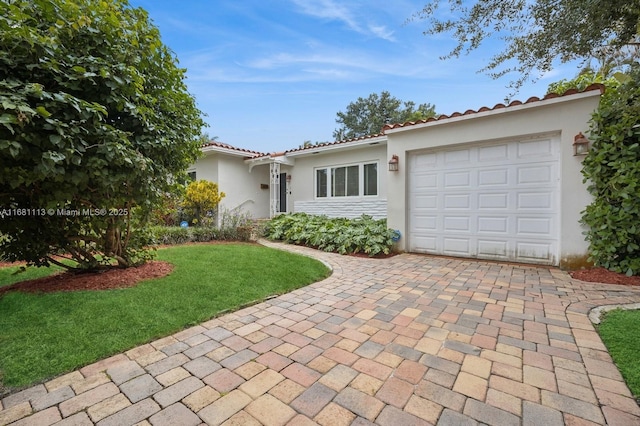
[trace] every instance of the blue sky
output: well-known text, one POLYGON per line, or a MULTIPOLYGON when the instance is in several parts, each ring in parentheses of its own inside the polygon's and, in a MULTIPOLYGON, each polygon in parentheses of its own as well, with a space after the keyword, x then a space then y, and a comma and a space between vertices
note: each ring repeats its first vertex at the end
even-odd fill
MULTIPOLYGON (((206 131, 220 141, 242 148, 263 152, 277 152, 296 148, 305 141, 332 141, 337 111, 344 111, 350 102, 386 90, 400 100, 434 104, 438 113, 448 114, 503 102, 508 93, 509 75, 496 81, 478 72, 502 46, 500 40, 489 43, 470 55, 444 61, 438 57, 449 52, 456 43, 448 37, 423 35, 427 22, 407 20, 425 4, 425 0, 181 0, 130 0, 130 5, 146 9, 161 33, 163 42, 172 49, 187 72, 187 85, 210 126, 206 131)), ((522 88, 514 99, 525 100, 531 96, 543 96, 550 81, 574 77, 577 67, 567 65, 522 88)))

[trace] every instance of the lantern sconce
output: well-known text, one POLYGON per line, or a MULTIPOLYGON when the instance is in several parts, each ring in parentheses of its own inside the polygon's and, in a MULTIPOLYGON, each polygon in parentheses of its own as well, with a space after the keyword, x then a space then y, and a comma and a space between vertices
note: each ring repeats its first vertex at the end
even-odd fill
POLYGON ((394 172, 399 170, 399 158, 398 156, 394 154, 391 158, 388 163, 389 169, 389 171, 394 171, 394 172))
POLYGON ((580 131, 574 138, 573 148, 574 152, 573 156, 583 156, 588 154, 589 148, 589 141, 580 131))
POLYGON ((287 173, 286 180, 287 184, 291 184, 290 183, 292 179, 292 175, 288 174, 287 173))

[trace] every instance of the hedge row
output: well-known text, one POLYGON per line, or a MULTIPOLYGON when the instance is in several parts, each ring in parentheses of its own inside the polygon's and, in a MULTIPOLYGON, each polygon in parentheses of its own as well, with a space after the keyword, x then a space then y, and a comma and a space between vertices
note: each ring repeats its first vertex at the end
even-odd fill
POLYGON ((248 226, 233 228, 195 227, 190 227, 186 228, 180 227, 154 226, 149 229, 152 244, 167 245, 174 245, 192 242, 227 241, 247 241, 251 240, 252 232, 252 228, 248 226))

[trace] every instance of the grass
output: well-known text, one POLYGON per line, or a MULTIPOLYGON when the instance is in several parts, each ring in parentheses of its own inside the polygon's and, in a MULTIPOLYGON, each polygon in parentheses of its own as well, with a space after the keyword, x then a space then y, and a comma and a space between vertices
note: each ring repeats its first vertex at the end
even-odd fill
POLYGON ((28 268, 23 272, 17 273, 21 267, 19 266, 13 266, 0 268, 0 287, 12 284, 17 282, 40 278, 61 270, 63 268, 53 265, 49 268, 28 268))
POLYGON ((639 336, 640 326, 640 310, 628 310, 616 309, 605 314, 601 323, 598 327, 598 331, 609 352, 628 386, 636 399, 640 398, 640 364, 638 361, 640 358, 640 340, 639 336))
MULTIPOLYGON (((250 302, 263 299, 268 296, 287 292, 327 277, 330 271, 321 263, 309 258, 253 244, 179 246, 158 250, 157 259, 173 263, 174 269, 170 276, 143 282, 132 288, 113 290, 47 293, 37 294, 10 292, 0 298, 0 386, 17 387, 36 383, 207 320, 226 310, 238 308, 250 302)), ((6 271, 0 270, 0 285, 8 284, 5 280, 14 278, 6 271)))

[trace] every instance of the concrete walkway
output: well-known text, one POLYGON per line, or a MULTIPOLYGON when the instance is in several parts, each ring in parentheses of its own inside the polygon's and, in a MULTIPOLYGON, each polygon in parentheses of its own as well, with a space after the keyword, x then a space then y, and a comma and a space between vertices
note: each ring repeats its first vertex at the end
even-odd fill
POLYGON ((640 302, 640 288, 577 282, 558 269, 406 254, 383 260, 365 259, 318 252, 305 248, 264 243, 319 258, 333 267, 333 276, 321 282, 163 338, 4 398, 0 404, 0 425, 203 425, 399 425, 640 425, 640 411, 587 316, 592 307, 603 305, 640 302))

